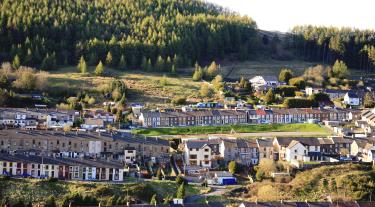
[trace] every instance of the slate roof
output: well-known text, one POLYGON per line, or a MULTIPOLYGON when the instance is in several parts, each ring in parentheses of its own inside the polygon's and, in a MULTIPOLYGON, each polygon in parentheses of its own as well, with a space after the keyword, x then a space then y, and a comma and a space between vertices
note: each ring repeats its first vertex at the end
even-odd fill
POLYGON ((269 147, 273 147, 273 144, 272 139, 258 139, 256 140, 259 147, 260 148, 269 147))
POLYGON ((285 147, 289 146, 289 145, 293 140, 297 141, 306 146, 320 146, 320 142, 319 142, 318 138, 313 138, 315 137, 309 138, 297 138, 281 137, 277 137, 276 140, 278 141, 279 145, 285 147))
POLYGON ((94 132, 69 132, 65 133, 60 131, 50 131, 34 130, 30 131, 16 130, 0 130, 0 138, 25 138, 36 139, 40 138, 41 139, 59 139, 63 138, 68 139, 77 139, 77 138, 93 140, 93 141, 102 140, 112 140, 116 141, 117 140, 130 143, 134 143, 156 145, 169 146, 169 141, 164 139, 149 137, 143 137, 124 132, 112 132, 114 133, 102 132, 98 133, 94 132))

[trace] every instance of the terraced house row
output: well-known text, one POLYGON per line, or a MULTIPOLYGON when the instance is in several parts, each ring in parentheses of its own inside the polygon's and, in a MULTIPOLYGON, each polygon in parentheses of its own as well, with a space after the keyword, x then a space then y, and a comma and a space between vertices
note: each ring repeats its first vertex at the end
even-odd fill
POLYGON ((18 177, 48 178, 55 178, 67 180, 114 181, 123 181, 124 173, 124 167, 121 163, 108 161, 84 159, 66 158, 56 158, 28 155, 13 154, 13 155, 2 153, 0 156, 0 174, 18 177))
POLYGON ((114 133, 104 132, 99 133, 93 132, 67 132, 35 130, 19 130, 14 129, 10 130, 0 130, 0 149, 2 152, 23 154, 42 155, 57 157, 67 157, 74 158, 85 157, 100 158, 110 160, 124 161, 128 157, 133 157, 133 161, 150 160, 155 162, 168 160, 169 150, 169 145, 168 141, 155 138, 143 137, 135 136, 127 133, 113 132, 114 133))
POLYGON ((298 108, 294 109, 259 109, 237 110, 203 110, 181 111, 143 111, 139 117, 139 123, 144 127, 162 127, 185 126, 198 126, 221 125, 250 124, 273 123, 287 124, 288 123, 301 123, 313 120, 321 122, 324 121, 332 121, 355 120, 359 119, 361 112, 358 110, 350 109, 328 108, 298 108))

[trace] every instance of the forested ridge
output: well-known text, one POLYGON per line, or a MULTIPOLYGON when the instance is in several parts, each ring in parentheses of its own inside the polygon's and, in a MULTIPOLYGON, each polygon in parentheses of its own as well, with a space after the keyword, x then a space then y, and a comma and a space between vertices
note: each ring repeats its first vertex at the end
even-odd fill
POLYGON ((312 26, 295 26, 288 36, 287 47, 290 49, 296 49, 298 56, 310 61, 319 61, 325 64, 333 64, 337 59, 342 60, 351 68, 359 69, 368 71, 374 69, 375 59, 375 32, 372 30, 361 30, 350 28, 322 27, 312 26))
POLYGON ((17 55, 22 65, 35 66, 47 70, 52 69, 51 65, 76 65, 82 56, 91 65, 96 65, 100 60, 114 67, 136 69, 146 62, 156 63, 161 58, 166 62, 173 60, 177 67, 190 66, 200 60, 211 60, 217 58, 223 58, 229 54, 238 59, 247 59, 254 53, 259 41, 256 34, 256 23, 248 17, 239 15, 212 4, 208 4, 198 0, 5 0, 0 3, 0 57, 2 61, 11 61, 17 55))

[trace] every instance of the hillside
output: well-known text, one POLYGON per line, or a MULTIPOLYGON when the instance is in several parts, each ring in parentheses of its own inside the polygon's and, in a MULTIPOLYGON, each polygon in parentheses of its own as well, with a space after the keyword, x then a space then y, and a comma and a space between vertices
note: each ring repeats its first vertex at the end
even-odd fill
MULTIPOLYGON (((96 65, 100 60, 113 67, 138 69, 148 61, 157 66, 159 59, 168 66, 173 63, 176 67, 191 66, 198 60, 210 60, 216 58, 222 58, 230 54, 239 57, 239 53, 246 58, 255 53, 258 42, 255 23, 252 19, 227 11, 220 7, 197 0, 169 0, 147 1, 117 0, 48 0, 44 1, 36 0, 5 0, 0 3, 0 60, 12 60, 17 54, 23 65, 40 67, 45 70, 53 70, 55 65, 76 65, 82 55, 90 65, 96 65)), ((156 68, 169 71, 167 67, 156 68)))
POLYGON ((282 200, 301 201, 305 200, 312 201, 322 201, 327 200, 327 196, 330 194, 333 200, 367 200, 372 192, 373 196, 374 194, 375 171, 369 166, 354 164, 342 164, 335 166, 324 166, 297 173, 296 177, 290 183, 278 183, 267 181, 257 182, 248 186, 250 194, 246 196, 248 200, 254 200, 256 198, 260 201, 269 201, 282 200))
MULTIPOLYGON (((85 197, 93 199, 96 207, 100 201, 102 205, 125 205, 128 200, 131 203, 146 203, 150 202, 152 196, 156 193, 158 202, 163 202, 163 199, 173 195, 177 190, 178 185, 174 182, 164 181, 140 182, 136 182, 134 178, 130 178, 134 182, 117 184, 93 183, 53 181, 40 180, 24 179, 21 180, 15 179, 8 180, 0 178, 0 205, 3 206, 1 202, 7 199, 14 202, 21 200, 27 204, 27 203, 31 202, 35 204, 45 202, 49 195, 55 196, 57 203, 61 206, 68 206, 70 198, 75 195, 81 195, 85 197)), ((186 189, 186 195, 199 194, 199 187, 188 186, 186 189)))

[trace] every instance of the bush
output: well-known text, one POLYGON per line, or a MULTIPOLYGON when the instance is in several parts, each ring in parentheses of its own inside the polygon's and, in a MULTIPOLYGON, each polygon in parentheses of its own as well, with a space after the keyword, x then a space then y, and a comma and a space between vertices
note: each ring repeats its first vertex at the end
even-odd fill
POLYGON ((237 170, 237 165, 236 161, 231 161, 230 163, 229 161, 228 168, 229 172, 233 174, 235 174, 236 173, 238 169, 237 170))
POLYGON ((186 97, 180 96, 176 96, 178 97, 174 97, 171 102, 173 104, 178 105, 182 105, 186 104, 186 97))
POLYGON ((284 97, 294 97, 295 95, 296 90, 297 92, 297 88, 296 86, 282 85, 283 86, 278 86, 275 90, 276 93, 279 94, 284 97))
POLYGON ((58 182, 58 178, 50 177, 50 179, 49 177, 47 181, 53 183, 54 182, 58 182))
POLYGON ((299 98, 288 98, 284 100, 284 106, 288 108, 308 108, 313 106, 315 102, 309 99, 299 98))
POLYGON ((296 77, 298 78, 293 78, 289 80, 289 85, 297 87, 299 89, 305 89, 306 85, 306 82, 304 78, 302 77, 296 77))

